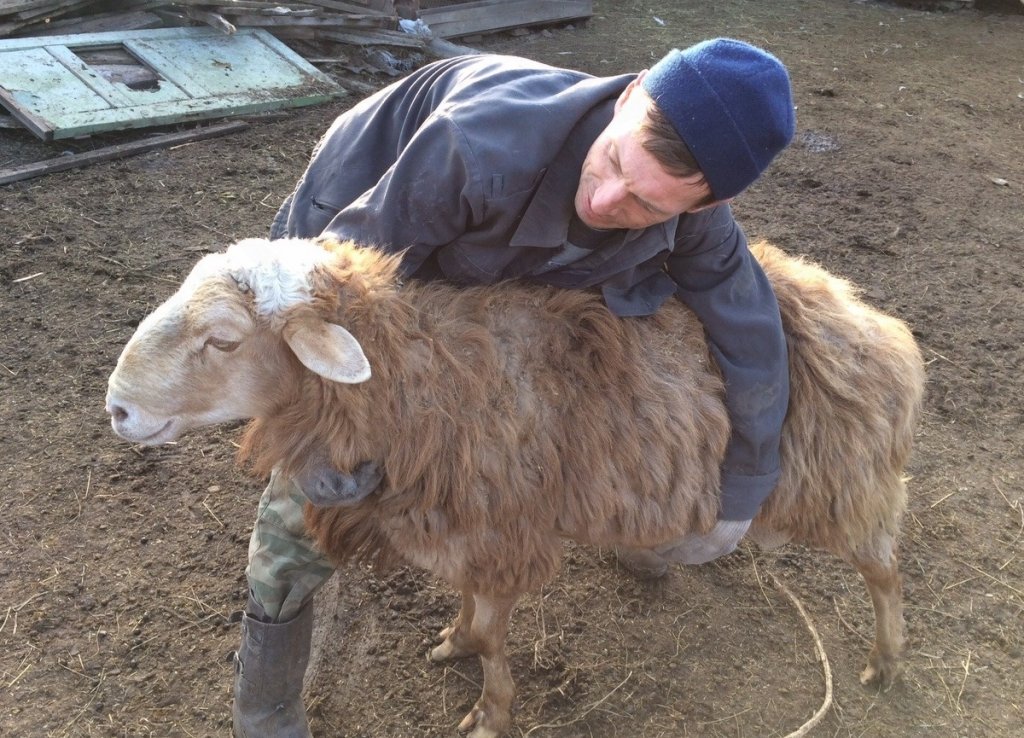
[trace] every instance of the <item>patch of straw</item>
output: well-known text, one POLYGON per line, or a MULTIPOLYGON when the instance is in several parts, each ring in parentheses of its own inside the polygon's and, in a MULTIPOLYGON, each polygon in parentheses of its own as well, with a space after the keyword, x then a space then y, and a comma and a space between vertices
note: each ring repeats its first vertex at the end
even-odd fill
POLYGON ((801 738, 809 733, 824 717, 832 705, 833 697, 833 688, 831 668, 820 637, 813 623, 809 617, 800 601, 785 585, 780 579, 771 572, 766 572, 776 588, 784 594, 793 604, 802 618, 813 639, 818 657, 822 667, 825 685, 825 693, 823 703, 812 717, 795 731, 788 734, 785 738, 801 738))

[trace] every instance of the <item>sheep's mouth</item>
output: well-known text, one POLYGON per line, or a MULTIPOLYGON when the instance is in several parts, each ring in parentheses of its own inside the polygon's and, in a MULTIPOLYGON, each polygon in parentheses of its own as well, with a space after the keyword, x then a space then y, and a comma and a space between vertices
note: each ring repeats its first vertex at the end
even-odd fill
POLYGON ((137 442, 147 444, 160 436, 173 424, 173 419, 169 419, 160 429, 153 433, 138 440, 137 442))
POLYGON ((125 432, 125 428, 119 428, 116 419, 112 423, 115 433, 127 441, 144 445, 159 445, 173 439, 175 434, 170 430, 174 420, 173 418, 165 422, 160 428, 153 432, 144 436, 140 436, 125 432))

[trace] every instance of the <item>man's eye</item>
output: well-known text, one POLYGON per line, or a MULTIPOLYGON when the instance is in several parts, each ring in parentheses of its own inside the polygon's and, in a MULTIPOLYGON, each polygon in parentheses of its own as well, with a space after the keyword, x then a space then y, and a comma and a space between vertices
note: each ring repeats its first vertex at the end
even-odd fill
POLYGON ((654 206, 650 203, 646 201, 635 195, 633 195, 634 201, 638 203, 643 210, 650 214, 655 215, 661 215, 660 211, 654 206))
POLYGON ((233 341, 214 337, 210 337, 205 342, 204 347, 211 347, 222 352, 231 352, 238 348, 240 341, 233 341))
POLYGON ((610 143, 606 153, 609 163, 616 172, 621 171, 618 158, 617 152, 613 146, 610 143))

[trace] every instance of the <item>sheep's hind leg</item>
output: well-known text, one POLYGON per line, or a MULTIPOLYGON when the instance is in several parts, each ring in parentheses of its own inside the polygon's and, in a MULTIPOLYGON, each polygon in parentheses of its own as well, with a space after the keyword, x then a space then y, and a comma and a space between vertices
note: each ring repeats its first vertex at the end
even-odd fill
POLYGON ((901 579, 898 567, 896 543, 890 534, 880 533, 868 544, 857 549, 851 557, 851 561, 865 581, 873 603, 875 618, 875 642, 869 654, 867 666, 859 676, 863 685, 876 684, 884 688, 889 687, 899 673, 901 655, 904 643, 903 627, 901 579))
POLYGON ((471 636, 471 627, 473 622, 475 610, 475 599, 471 590, 463 590, 461 608, 458 614, 451 624, 440 632, 438 637, 443 642, 431 650, 429 656, 430 661, 439 662, 474 655, 479 652, 471 636))

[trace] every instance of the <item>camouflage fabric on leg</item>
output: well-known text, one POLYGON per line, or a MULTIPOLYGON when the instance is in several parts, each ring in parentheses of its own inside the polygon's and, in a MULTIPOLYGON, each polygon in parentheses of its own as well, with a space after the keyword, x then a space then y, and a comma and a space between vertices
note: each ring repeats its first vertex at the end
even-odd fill
POLYGON ((275 471, 261 498, 249 548, 249 562, 246 570, 251 596, 263 609, 265 614, 275 622, 285 622, 295 617, 316 591, 334 572, 335 568, 306 535, 303 518, 303 508, 308 500, 293 480, 275 471))

